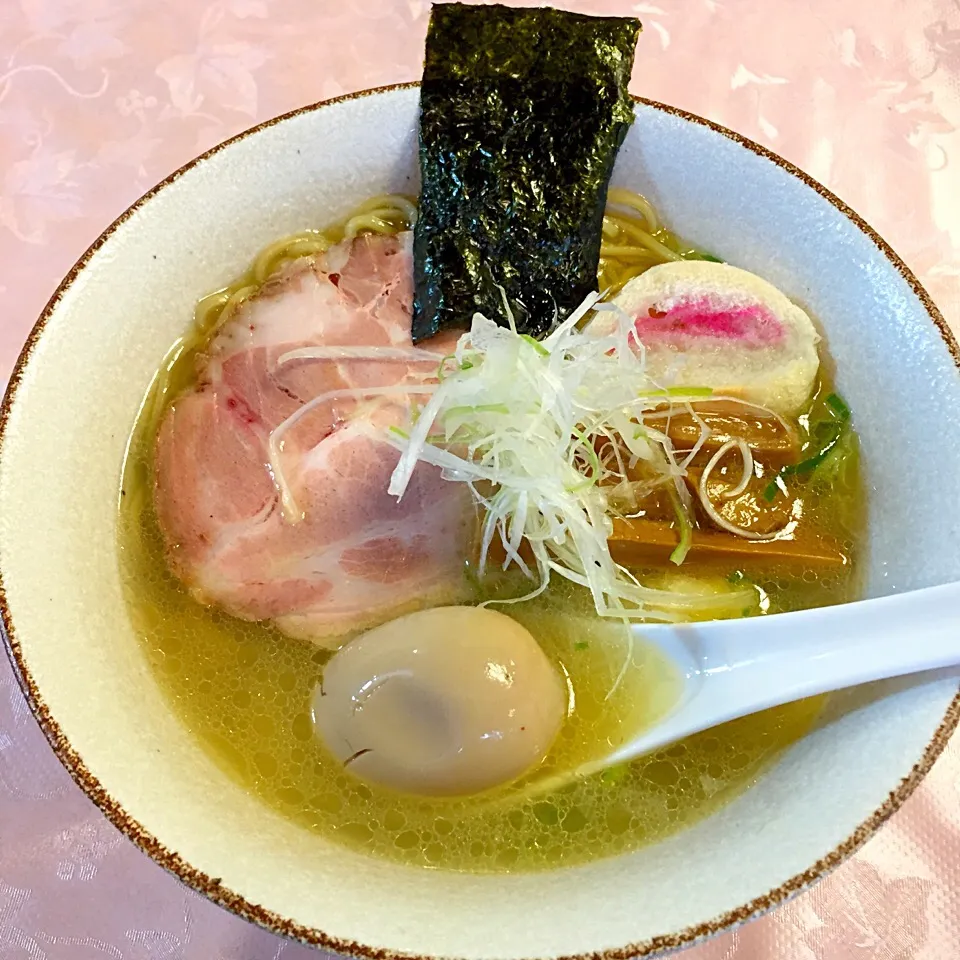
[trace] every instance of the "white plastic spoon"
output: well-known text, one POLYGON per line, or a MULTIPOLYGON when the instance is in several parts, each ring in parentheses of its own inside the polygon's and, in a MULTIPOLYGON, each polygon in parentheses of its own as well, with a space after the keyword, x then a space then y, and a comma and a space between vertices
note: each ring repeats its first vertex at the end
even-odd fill
POLYGON ((774 706, 860 684, 960 664, 960 582, 846 604, 770 616, 679 625, 639 625, 633 628, 638 641, 656 644, 679 668, 685 682, 677 705, 662 718, 601 760, 589 762, 576 772, 580 776, 633 759, 695 733, 774 706))

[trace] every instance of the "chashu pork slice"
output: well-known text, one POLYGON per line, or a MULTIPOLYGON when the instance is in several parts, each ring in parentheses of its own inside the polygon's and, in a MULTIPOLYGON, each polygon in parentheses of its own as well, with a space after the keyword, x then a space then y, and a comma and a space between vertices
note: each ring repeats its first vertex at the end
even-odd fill
POLYGON ((388 427, 405 422, 418 395, 361 393, 428 379, 451 342, 437 337, 418 349, 411 342, 412 269, 409 233, 398 236, 366 236, 342 243, 314 260, 296 261, 237 311, 210 343, 195 389, 175 400, 163 419, 157 438, 155 502, 172 569, 199 599, 247 620, 273 620, 283 632, 320 641, 366 627, 425 604, 461 600, 465 589, 464 563, 470 553, 475 526, 474 509, 466 485, 444 481, 438 469, 420 463, 400 503, 386 491, 399 455, 384 438, 388 427), (284 511, 270 466, 270 435, 279 440, 275 458, 291 495, 284 511), (343 346, 345 357, 333 360, 289 355, 292 351, 343 346), (347 358, 350 349, 375 347, 395 351, 386 358, 347 358))

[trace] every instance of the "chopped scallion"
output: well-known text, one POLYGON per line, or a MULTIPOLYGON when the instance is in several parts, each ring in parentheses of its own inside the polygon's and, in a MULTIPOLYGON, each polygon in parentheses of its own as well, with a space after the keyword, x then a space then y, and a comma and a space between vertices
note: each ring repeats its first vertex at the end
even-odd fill
POLYGON ((541 343, 531 336, 526 334, 520 335, 520 339, 525 342, 534 347, 537 352, 542 356, 548 356, 549 352, 543 347, 541 343))
POLYGON ((670 497, 674 510, 680 534, 679 542, 670 555, 670 561, 679 566, 683 563, 692 544, 692 536, 693 530, 692 523, 676 490, 671 487, 670 497))
POLYGON ((608 768, 600 774, 600 781, 606 785, 611 786, 624 780, 628 772, 628 768, 626 764, 608 768))
POLYGON ((776 497, 780 489, 778 481, 789 476, 807 477, 815 471, 829 456, 843 436, 851 415, 851 411, 843 399, 837 393, 832 393, 823 398, 826 408, 824 418, 816 420, 810 427, 809 434, 811 439, 805 446, 805 451, 812 449, 816 451, 795 464, 789 464, 782 467, 774 479, 768 484, 763 493, 764 499, 770 502, 776 497))
POLYGON ((844 420, 849 419, 851 411, 843 399, 835 393, 831 393, 825 398, 825 402, 844 420))

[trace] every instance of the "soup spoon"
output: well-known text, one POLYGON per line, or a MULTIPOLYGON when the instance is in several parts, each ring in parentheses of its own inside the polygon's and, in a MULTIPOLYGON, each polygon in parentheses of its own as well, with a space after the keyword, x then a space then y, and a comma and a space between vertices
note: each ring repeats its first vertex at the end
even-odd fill
POLYGON ((589 762, 577 770, 578 777, 634 759, 708 728, 776 706, 860 684, 960 664, 960 582, 873 599, 770 616, 685 624, 634 625, 635 641, 656 645, 678 668, 684 681, 678 701, 669 712, 603 758, 589 762))

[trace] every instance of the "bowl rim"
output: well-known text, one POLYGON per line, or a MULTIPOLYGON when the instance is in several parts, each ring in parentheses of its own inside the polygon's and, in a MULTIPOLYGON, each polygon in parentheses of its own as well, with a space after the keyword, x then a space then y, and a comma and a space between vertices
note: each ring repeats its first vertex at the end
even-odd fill
MULTIPOLYGON (((124 810, 87 767, 48 708, 27 664, 13 621, 0 566, 0 632, 15 675, 32 712, 55 755, 79 787, 117 829, 168 872, 221 907, 273 933, 342 955, 377 960, 454 960, 450 958, 429 957, 347 941, 289 919, 246 899, 169 849, 124 810)), ((553 960, 623 960, 652 956, 690 946, 769 911, 811 886, 858 850, 910 797, 942 752, 960 721, 960 694, 958 690, 917 763, 889 794, 884 802, 831 851, 808 868, 748 902, 711 919, 672 933, 660 934, 643 941, 553 960)), ((332 105, 366 97, 419 88, 419 80, 379 86, 305 105, 256 124, 212 147, 165 177, 120 214, 80 256, 48 301, 24 343, 0 404, 0 453, 20 383, 47 324, 61 300, 95 254, 128 219, 157 194, 198 165, 228 147, 267 128, 332 105)), ((909 286, 940 333, 956 365, 960 369, 960 345, 946 321, 916 276, 883 238, 862 217, 813 177, 767 148, 719 123, 674 106, 633 94, 634 102, 710 129, 774 164, 818 193, 868 237, 909 286)))

